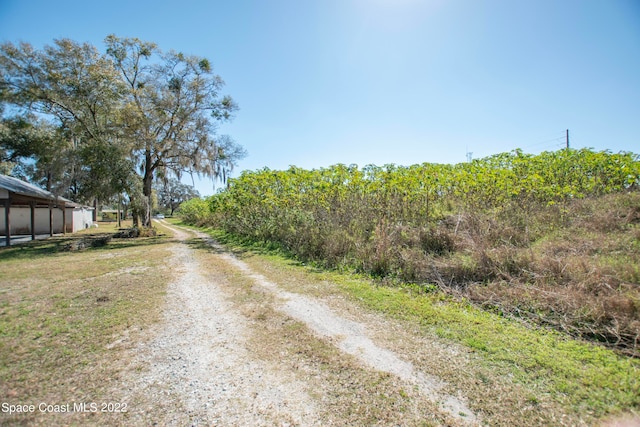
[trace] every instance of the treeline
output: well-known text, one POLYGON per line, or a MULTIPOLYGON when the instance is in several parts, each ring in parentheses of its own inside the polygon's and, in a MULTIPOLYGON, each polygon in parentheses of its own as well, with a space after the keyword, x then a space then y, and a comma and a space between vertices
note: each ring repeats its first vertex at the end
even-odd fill
POLYGON ((78 202, 89 203, 97 198, 103 202, 120 202, 124 196, 133 214, 134 222, 150 227, 154 182, 179 178, 186 173, 224 180, 237 161, 247 153, 227 135, 217 135, 217 124, 230 120, 238 109, 232 98, 221 93, 224 83, 208 59, 173 51, 163 51, 155 43, 110 35, 105 38, 103 52, 91 44, 61 39, 38 50, 28 43, 0 43, 0 173, 28 180, 48 190, 78 202))
POLYGON ((405 167, 393 165, 360 167, 339 165, 310 171, 294 167, 284 171, 262 170, 244 173, 231 181, 227 190, 203 200, 197 198, 181 206, 183 218, 190 223, 212 226, 252 240, 276 243, 299 258, 333 268, 344 268, 370 274, 388 282, 399 281, 422 284, 426 290, 436 285, 449 292, 461 293, 480 304, 500 312, 524 316, 578 335, 611 343, 636 353, 640 334, 640 292, 630 284, 640 283, 640 230, 637 225, 640 220, 640 162, 637 154, 601 152, 586 149, 568 150, 531 155, 518 150, 462 164, 448 165, 427 163, 405 167), (616 259, 596 259, 598 252, 608 250, 622 254, 616 259), (566 243, 574 239, 575 249, 566 243), (623 267, 630 262, 637 267, 623 267), (554 298, 544 297, 553 291, 554 298))

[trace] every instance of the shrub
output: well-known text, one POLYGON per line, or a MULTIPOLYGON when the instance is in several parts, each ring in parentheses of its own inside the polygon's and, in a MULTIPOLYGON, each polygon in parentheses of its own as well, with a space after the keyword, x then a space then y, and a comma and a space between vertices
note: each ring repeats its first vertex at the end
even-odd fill
POLYGON ((193 198, 181 204, 177 211, 183 221, 189 224, 201 226, 205 224, 210 219, 211 213, 209 206, 206 201, 200 198, 193 198))
POLYGON ((293 167, 285 171, 261 170, 243 173, 230 181, 228 189, 205 200, 194 199, 182 205, 179 212, 187 223, 212 225, 252 240, 274 243, 303 260, 313 261, 324 266, 354 269, 392 282, 434 283, 457 294, 461 292, 475 302, 508 315, 520 316, 576 335, 604 341, 637 353, 639 286, 622 289, 625 282, 637 283, 640 271, 640 239, 640 163, 636 154, 600 152, 584 149, 528 155, 518 150, 458 165, 423 164, 406 167, 392 165, 359 167, 338 165, 311 171, 293 167))

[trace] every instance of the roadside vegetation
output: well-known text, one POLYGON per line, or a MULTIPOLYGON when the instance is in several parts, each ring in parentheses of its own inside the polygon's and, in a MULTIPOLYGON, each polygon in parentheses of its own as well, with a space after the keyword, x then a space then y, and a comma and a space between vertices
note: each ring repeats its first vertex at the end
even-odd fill
MULTIPOLYGON (((514 407, 543 408, 550 401, 563 407, 566 415, 590 424, 607 416, 640 410, 640 165, 637 154, 600 152, 588 150, 565 150, 532 155, 515 151, 460 165, 370 166, 362 167, 338 165, 326 169, 243 172, 225 191, 205 199, 194 199, 182 205, 180 214, 186 223, 208 228, 218 240, 237 247, 273 251, 310 267, 310 274, 318 275, 363 306, 420 325, 426 333, 472 350, 485 370, 473 373, 476 382, 502 386, 485 372, 498 372, 531 392, 527 398, 506 390, 500 399, 521 399, 514 407)), ((476 396, 480 411, 491 414, 490 403, 476 396)), ((479 394, 495 395, 479 386, 479 394)), ((565 422, 546 420, 542 424, 565 422)))
POLYGON ((9 414, 4 411, 0 419, 1 425, 38 425, 51 424, 53 417, 59 420, 54 423, 69 425, 99 424, 100 413, 55 414, 61 405, 77 403, 114 403, 113 390, 119 380, 119 375, 130 362, 121 356, 159 317, 166 286, 172 274, 166 263, 169 239, 165 235, 133 239, 110 238, 116 230, 103 222, 98 230, 91 229, 70 236, 53 238, 0 249, 0 400, 8 405, 53 405, 49 414, 36 410, 30 414, 9 414), (103 242, 95 245, 85 245, 78 242, 103 242))
MULTIPOLYGON (((482 309, 460 298, 408 283, 386 286, 366 275, 327 270, 295 259, 287 252, 275 245, 249 241, 209 227, 206 232, 231 250, 254 270, 287 291, 310 295, 340 312, 348 312, 357 318, 367 318, 373 313, 380 313, 392 320, 388 330, 375 330, 376 338, 387 348, 402 354, 421 372, 435 373, 444 381, 468 398, 470 407, 488 425, 504 426, 545 425, 609 425, 606 420, 640 413, 640 361, 588 342, 573 339, 559 332, 530 326, 482 309)), ((260 323, 259 334, 263 335, 254 349, 265 359, 274 358, 281 364, 289 363, 278 346, 293 332, 284 330, 290 321, 270 309, 240 306, 239 310, 260 323), (265 339, 273 342, 265 346, 265 339)), ((252 283, 234 276, 227 288, 232 293, 250 293, 246 300, 256 303, 265 295, 252 283)), ((312 363, 318 357, 299 348, 308 339, 296 333, 294 353, 297 357, 308 357, 312 363)), ((221 268, 211 263, 210 267, 219 275, 221 268)), ((351 409, 340 406, 341 413, 351 409)), ((324 382, 317 387, 327 387, 324 382)), ((301 369, 295 363, 293 369, 301 369)))
POLYGON ((572 336, 606 345, 627 356, 640 356, 640 163, 636 154, 600 152, 584 149, 528 155, 518 150, 459 165, 424 164, 405 167, 392 165, 363 167, 339 165, 317 170, 305 170, 293 167, 285 171, 262 170, 244 173, 231 181, 227 190, 205 199, 194 199, 181 206, 181 214, 186 223, 213 227, 248 240, 278 246, 299 259, 319 266, 371 275, 384 285, 414 284, 424 292, 439 291, 466 299, 488 311, 552 328, 572 336))

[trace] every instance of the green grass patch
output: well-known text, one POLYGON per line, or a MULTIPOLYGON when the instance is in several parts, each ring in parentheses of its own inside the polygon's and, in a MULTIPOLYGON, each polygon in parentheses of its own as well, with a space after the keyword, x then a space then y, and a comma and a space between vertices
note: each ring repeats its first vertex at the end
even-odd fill
POLYGON ((528 326, 479 309, 463 301, 458 301, 440 294, 424 294, 412 286, 401 288, 379 287, 364 279, 354 279, 331 273, 325 278, 338 283, 350 295, 372 309, 417 321, 441 337, 464 345, 481 354, 488 364, 496 364, 504 367, 524 385, 535 384, 538 389, 541 385, 559 401, 569 403, 576 413, 588 412, 596 417, 640 407, 640 360, 618 356, 612 351, 595 345, 570 338, 556 332, 528 326))

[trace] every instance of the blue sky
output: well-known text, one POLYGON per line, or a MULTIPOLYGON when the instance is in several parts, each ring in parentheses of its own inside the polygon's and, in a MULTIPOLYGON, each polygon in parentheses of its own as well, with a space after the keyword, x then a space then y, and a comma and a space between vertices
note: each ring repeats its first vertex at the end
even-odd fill
MULTIPOLYGON (((226 83, 225 90, 241 107, 232 123, 222 125, 219 132, 229 134, 250 153, 233 173, 261 168, 286 169, 290 164, 311 169, 339 163, 372 164, 456 163, 465 161, 467 151, 477 158, 518 148, 532 153, 563 147, 566 128, 570 130, 571 146, 640 153, 640 0, 326 0, 142 1, 0 0, 0 41, 27 41, 38 47, 64 37, 92 43, 103 50, 103 40, 109 33, 156 42, 164 50, 172 49, 209 58, 226 83)), ((212 193, 212 183, 198 182, 197 188, 204 194, 212 193)))

